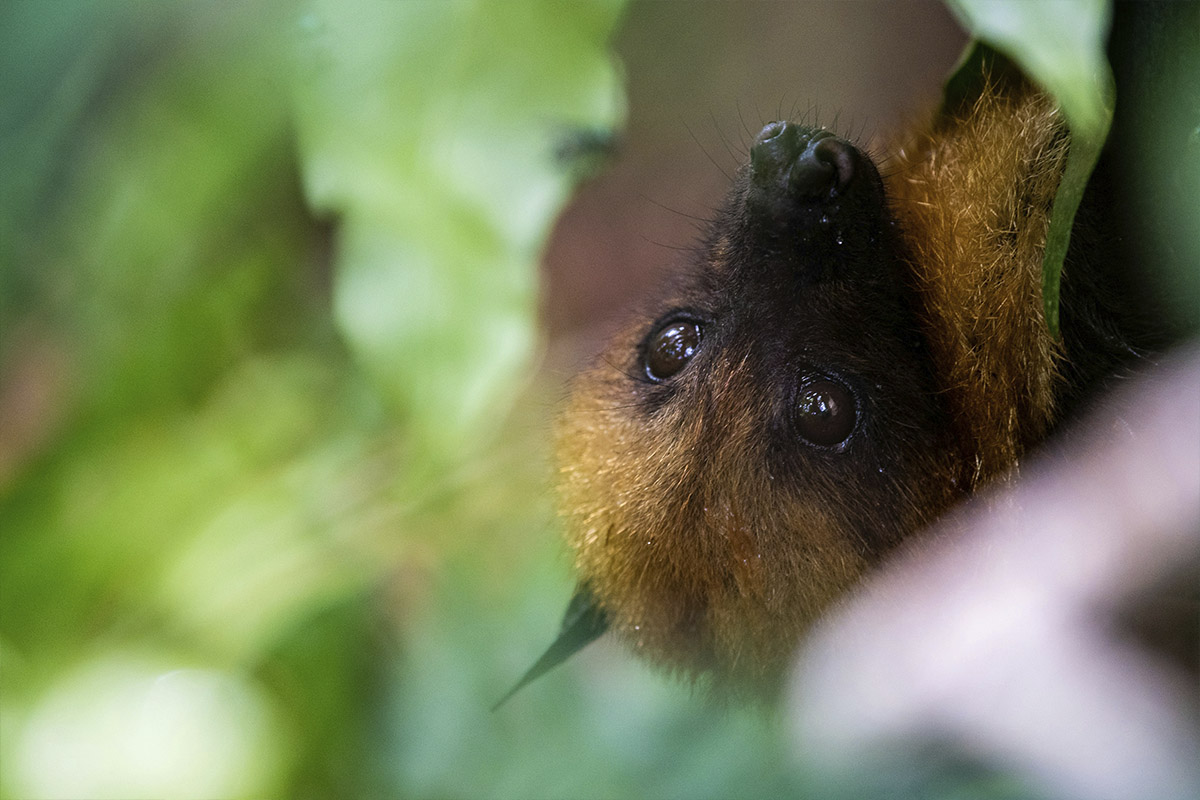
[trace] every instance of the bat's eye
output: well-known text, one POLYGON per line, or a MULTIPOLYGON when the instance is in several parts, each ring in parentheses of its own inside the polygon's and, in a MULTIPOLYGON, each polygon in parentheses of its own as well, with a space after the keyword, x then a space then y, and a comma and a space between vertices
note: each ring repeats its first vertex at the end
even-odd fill
POLYGON ((846 387, 829 379, 820 378, 811 381, 801 387, 796 412, 796 423, 799 434, 813 444, 824 447, 834 447, 841 444, 849 437, 855 426, 857 414, 855 399, 846 387))
POLYGON ((645 374, 656 382, 669 379, 681 371, 698 350, 701 341, 702 329, 700 324, 691 320, 677 320, 668 323, 655 331, 647 340, 644 347, 645 374))

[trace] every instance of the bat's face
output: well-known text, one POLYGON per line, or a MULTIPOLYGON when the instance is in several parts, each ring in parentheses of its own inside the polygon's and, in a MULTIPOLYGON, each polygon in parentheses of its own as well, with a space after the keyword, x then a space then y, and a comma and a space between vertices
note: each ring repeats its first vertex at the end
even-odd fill
POLYGON ((804 629, 863 569, 947 504, 953 491, 944 417, 905 285, 906 260, 889 215, 880 175, 866 154, 826 131, 773 122, 759 136, 697 260, 648 315, 627 327, 576 385, 558 435, 562 499, 580 576, 623 638, 668 669, 768 681, 779 672, 804 629))

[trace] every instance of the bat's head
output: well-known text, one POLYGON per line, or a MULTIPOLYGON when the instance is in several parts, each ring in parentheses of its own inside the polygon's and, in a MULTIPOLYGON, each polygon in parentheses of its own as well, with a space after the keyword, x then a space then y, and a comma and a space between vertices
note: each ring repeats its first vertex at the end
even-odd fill
POLYGON ((645 315, 628 325, 576 383, 557 438, 562 502, 578 571, 619 636, 671 671, 759 681, 777 676, 807 625, 868 566, 947 504, 954 491, 947 451, 947 427, 906 283, 906 253, 893 224, 878 170, 865 152, 828 131, 775 121, 762 130, 696 257, 645 315))

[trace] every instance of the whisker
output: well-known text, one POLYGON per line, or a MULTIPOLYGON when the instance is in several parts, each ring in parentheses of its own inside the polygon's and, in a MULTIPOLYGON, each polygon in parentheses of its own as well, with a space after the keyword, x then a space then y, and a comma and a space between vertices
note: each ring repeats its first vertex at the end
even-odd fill
MULTIPOLYGON (((658 201, 646 195, 642 195, 643 199, 660 208, 674 214, 687 219, 692 220, 706 226, 712 223, 713 217, 703 217, 690 214, 679 210, 658 201)), ((709 208, 710 212, 714 214, 716 210, 709 208)))
POLYGON ((612 369, 619 374, 636 382, 643 382, 647 379, 643 376, 640 376, 630 373, 610 360, 608 356, 601 356, 601 360, 612 369))
POLYGON ((729 181, 733 181, 732 177, 715 159, 700 141, 691 128, 685 122, 684 126, 689 135, 696 144, 708 159, 725 177, 729 181))
POLYGON ((691 255, 697 255, 704 252, 704 248, 700 245, 673 245, 653 239, 643 235, 639 237, 649 244, 676 252, 685 253, 691 255))
POLYGON ((745 154, 740 155, 733 150, 729 138, 721 128, 715 116, 710 113, 709 117, 718 136, 727 153, 735 163, 740 163, 745 160, 745 154))
POLYGON ((744 132, 748 139, 753 140, 755 132, 751 131, 745 120, 742 109, 740 105, 740 100, 735 100, 735 108, 737 112, 739 121, 742 126, 744 132))

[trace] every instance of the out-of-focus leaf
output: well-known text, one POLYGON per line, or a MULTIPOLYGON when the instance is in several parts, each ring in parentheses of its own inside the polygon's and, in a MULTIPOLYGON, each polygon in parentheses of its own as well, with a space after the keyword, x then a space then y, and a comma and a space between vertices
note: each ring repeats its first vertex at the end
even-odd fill
POLYGON ((1016 62, 1028 76, 1055 97, 1066 116, 1072 137, 1068 160, 1052 209, 1043 264, 1043 297, 1046 320, 1052 332, 1058 334, 1059 285, 1062 266, 1068 248, 1071 228, 1088 180, 1096 164, 1111 124, 1114 104, 1113 77, 1104 53, 1111 14, 1110 0, 1047 0, 1043 2, 1009 2, 1005 0, 949 0, 949 4, 971 35, 987 43, 1016 62))
POLYGON ((15 794, 25 797, 111 797, 248 798, 270 794, 283 758, 279 729, 263 696, 253 685, 220 671, 175 665, 160 656, 111 655, 88 663, 64 678, 39 702, 4 763, 15 794))
POLYGON ((352 428, 354 392, 338 386, 336 370, 296 357, 248 364, 228 377, 200 409, 142 421, 61 459, 42 484, 29 484, 4 504, 5 534, 0 543, 5 572, 0 598, 7 636, 38 665, 56 655, 56 645, 85 641, 89 630, 154 626, 179 636, 216 663, 248 663, 259 657, 298 618, 378 577, 389 562, 378 557, 385 549, 399 555, 387 517, 367 510, 390 485, 396 464, 380 465, 383 448, 352 428))
MULTIPOLYGON (((87 661, 115 648, 134 647, 158 652, 167 665, 181 661, 226 672, 230 680, 249 681, 263 703, 277 702, 280 725, 290 730, 289 752, 329 752, 321 743, 337 729, 339 759, 303 762, 303 772, 347 785, 364 774, 365 744, 355 736, 366 723, 369 688, 356 675, 377 658, 356 619, 369 619, 369 603, 355 603, 333 629, 319 623, 329 612, 365 595, 406 555, 397 537, 398 511, 388 503, 400 460, 394 432, 368 424, 375 416, 364 392, 328 362, 295 356, 246 363, 223 380, 197 409, 138 420, 66 454, 37 481, 24 481, 2 507, 0 614, 4 620, 5 700, 58 691, 58 670, 82 657, 87 661)), ((73 733, 81 738, 138 737, 136 722, 108 715, 73 733)), ((133 786, 145 776, 122 762, 111 765, 116 786, 133 786)), ((176 788, 152 794, 186 794, 187 771, 157 776, 176 788)), ((11 760, 27 737, 21 724, 2 753, 11 760)), ((33 774, 15 786, 41 786, 54 776, 33 774)), ((250 795, 274 794, 255 783, 250 795)), ((22 712, 5 708, 6 723, 22 712)))
POLYGON ((138 412, 197 397, 236 357, 303 332, 317 334, 319 317, 304 319, 297 309, 320 307, 301 280, 317 230, 304 211, 287 126, 287 100, 281 68, 286 54, 285 15, 267 5, 232 6, 220 15, 181 5, 116 3, 58 4, 42 19, 35 3, 14 4, 26 29, 38 30, 50 54, 33 60, 51 73, 32 76, 44 91, 16 105, 22 115, 6 118, 2 153, 18 178, 3 195, 6 227, 0 269, 5 328, 29 321, 58 343, 71 374, 71 404, 91 419, 138 412))
POLYGON ((340 221, 334 293, 336 321, 356 355, 405 417, 422 453, 455 453, 488 433, 528 374, 533 347, 537 257, 544 236, 571 189, 572 175, 554 161, 555 138, 574 128, 607 129, 619 123, 623 112, 618 75, 605 47, 622 2, 602 0, 565 6, 551 2, 474 2, 342 3, 322 0, 311 3, 301 22, 299 67, 295 84, 305 185, 312 205, 340 221))
POLYGON ((1103 134, 1111 117, 1112 101, 1112 81, 1105 50, 1111 13, 1109 0, 1048 0, 1044 2, 1014 3, 1003 0, 951 0, 950 5, 968 32, 996 48, 1021 65, 1026 74, 1052 94, 1062 106, 1075 134, 1089 137, 1103 134))
POLYGON ((1151 6, 1123 3, 1114 8, 1114 35, 1110 44, 1113 67, 1121 84, 1114 127, 1105 157, 1113 153, 1123 213, 1121 236, 1123 250, 1132 261, 1130 269, 1143 280, 1163 318, 1178 334, 1200 334, 1200 78, 1200 3, 1176 3, 1151 6))

